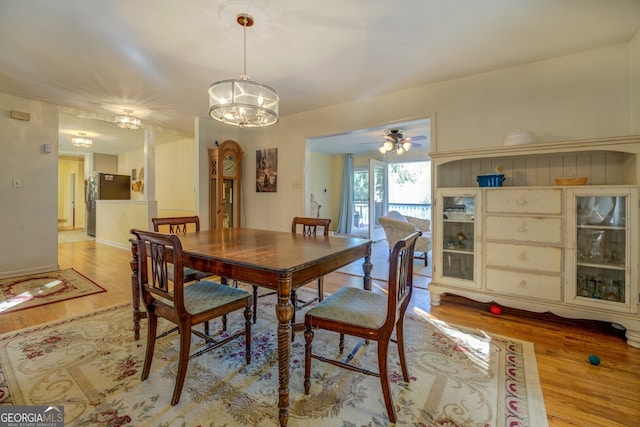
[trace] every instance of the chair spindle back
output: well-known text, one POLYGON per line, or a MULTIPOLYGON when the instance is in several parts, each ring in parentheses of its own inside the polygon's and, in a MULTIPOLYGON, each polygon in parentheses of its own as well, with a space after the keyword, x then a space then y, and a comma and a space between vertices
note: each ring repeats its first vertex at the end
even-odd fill
POLYGON ((302 234, 305 236, 316 236, 318 227, 323 227, 323 235, 328 237, 329 233, 329 226, 332 219, 326 218, 294 217, 292 223, 292 233, 296 234, 300 224, 302 227, 302 234))
POLYGON ((190 231, 200 231, 200 224, 198 216, 185 216, 183 217, 174 217, 156 218, 152 218, 152 222, 154 227, 154 231, 159 232, 161 227, 166 227, 167 225, 169 234, 184 234, 190 231))

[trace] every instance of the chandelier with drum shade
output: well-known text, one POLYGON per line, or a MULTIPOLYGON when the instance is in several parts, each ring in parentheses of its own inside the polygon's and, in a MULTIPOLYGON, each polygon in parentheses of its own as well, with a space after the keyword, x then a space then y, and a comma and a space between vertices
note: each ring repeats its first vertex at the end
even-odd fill
POLYGON ((275 90, 268 86, 251 81, 246 73, 246 29, 254 25, 254 18, 247 14, 238 14, 235 21, 243 27, 244 39, 244 72, 239 79, 222 80, 212 84, 209 88, 209 115, 214 119, 225 124, 241 127, 263 127, 273 125, 278 121, 279 105, 279 97, 275 90))

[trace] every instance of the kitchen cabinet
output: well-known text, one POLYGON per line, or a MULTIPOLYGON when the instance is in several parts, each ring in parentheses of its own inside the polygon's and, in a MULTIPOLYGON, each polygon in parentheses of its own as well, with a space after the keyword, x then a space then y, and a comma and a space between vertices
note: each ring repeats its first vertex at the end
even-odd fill
POLYGON ((432 305, 440 305, 442 294, 451 293, 484 302, 494 302, 504 306, 537 312, 551 312, 562 317, 606 321, 626 330, 627 344, 640 348, 640 298, 638 286, 639 250, 638 188, 640 169, 640 136, 513 146, 432 153, 435 189, 433 224, 433 279, 429 287, 432 305), (476 175, 492 172, 499 166, 505 176, 504 187, 478 187, 474 185, 476 175), (588 176, 588 184, 579 186, 557 186, 553 178, 562 176, 588 176))

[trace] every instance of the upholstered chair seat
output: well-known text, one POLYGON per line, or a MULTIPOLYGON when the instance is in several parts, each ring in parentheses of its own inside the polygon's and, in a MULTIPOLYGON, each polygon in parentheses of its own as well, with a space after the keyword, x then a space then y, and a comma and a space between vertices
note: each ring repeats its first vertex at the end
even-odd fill
POLYGON ((322 304, 312 308, 308 311, 309 315, 346 324, 368 328, 377 329, 382 326, 386 318, 387 312, 387 296, 357 288, 349 287, 344 287, 336 292, 325 298, 322 304))
POLYGON ((311 364, 313 359, 363 374, 375 376, 380 379, 385 405, 390 422, 396 423, 396 414, 391 393, 388 364, 388 348, 394 329, 396 333, 400 368, 404 382, 409 382, 410 378, 404 351, 404 316, 412 295, 413 283, 413 262, 415 243, 421 232, 415 232, 399 240, 391 250, 387 294, 377 293, 368 290, 352 287, 344 287, 309 309, 305 315, 305 362, 304 391, 308 396, 311 386, 311 364), (378 372, 350 363, 353 359, 353 350, 346 359, 337 359, 335 353, 324 355, 313 353, 313 339, 317 329, 331 331, 339 334, 339 353, 343 354, 345 343, 344 336, 347 335, 377 342, 378 364, 378 372))

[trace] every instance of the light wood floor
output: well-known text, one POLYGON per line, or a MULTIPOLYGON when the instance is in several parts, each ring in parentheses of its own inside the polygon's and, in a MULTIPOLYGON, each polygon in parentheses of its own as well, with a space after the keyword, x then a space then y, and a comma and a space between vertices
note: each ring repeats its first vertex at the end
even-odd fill
MULTIPOLYGON (((447 322, 478 328, 490 333, 503 335, 534 342, 538 368, 550 426, 640 426, 640 349, 629 347, 609 325, 593 322, 568 321, 549 316, 537 315, 506 309, 500 317, 489 313, 487 304, 474 303, 458 297, 444 296, 441 306, 430 308, 428 292, 422 289, 428 285, 429 278, 415 276, 414 280, 417 287, 412 303, 447 322), (588 354, 596 354, 603 360, 599 366, 591 366, 587 360, 588 354)), ((0 333, 93 311, 99 308, 130 301, 130 252, 93 242, 78 242, 59 244, 59 263, 62 268, 73 268, 103 286, 107 292, 36 308, 0 315, 0 333)), ((325 288, 329 293, 344 285, 361 286, 361 279, 354 276, 334 273, 325 277, 325 288)), ((384 282, 374 281, 374 287, 384 287, 384 282)))

